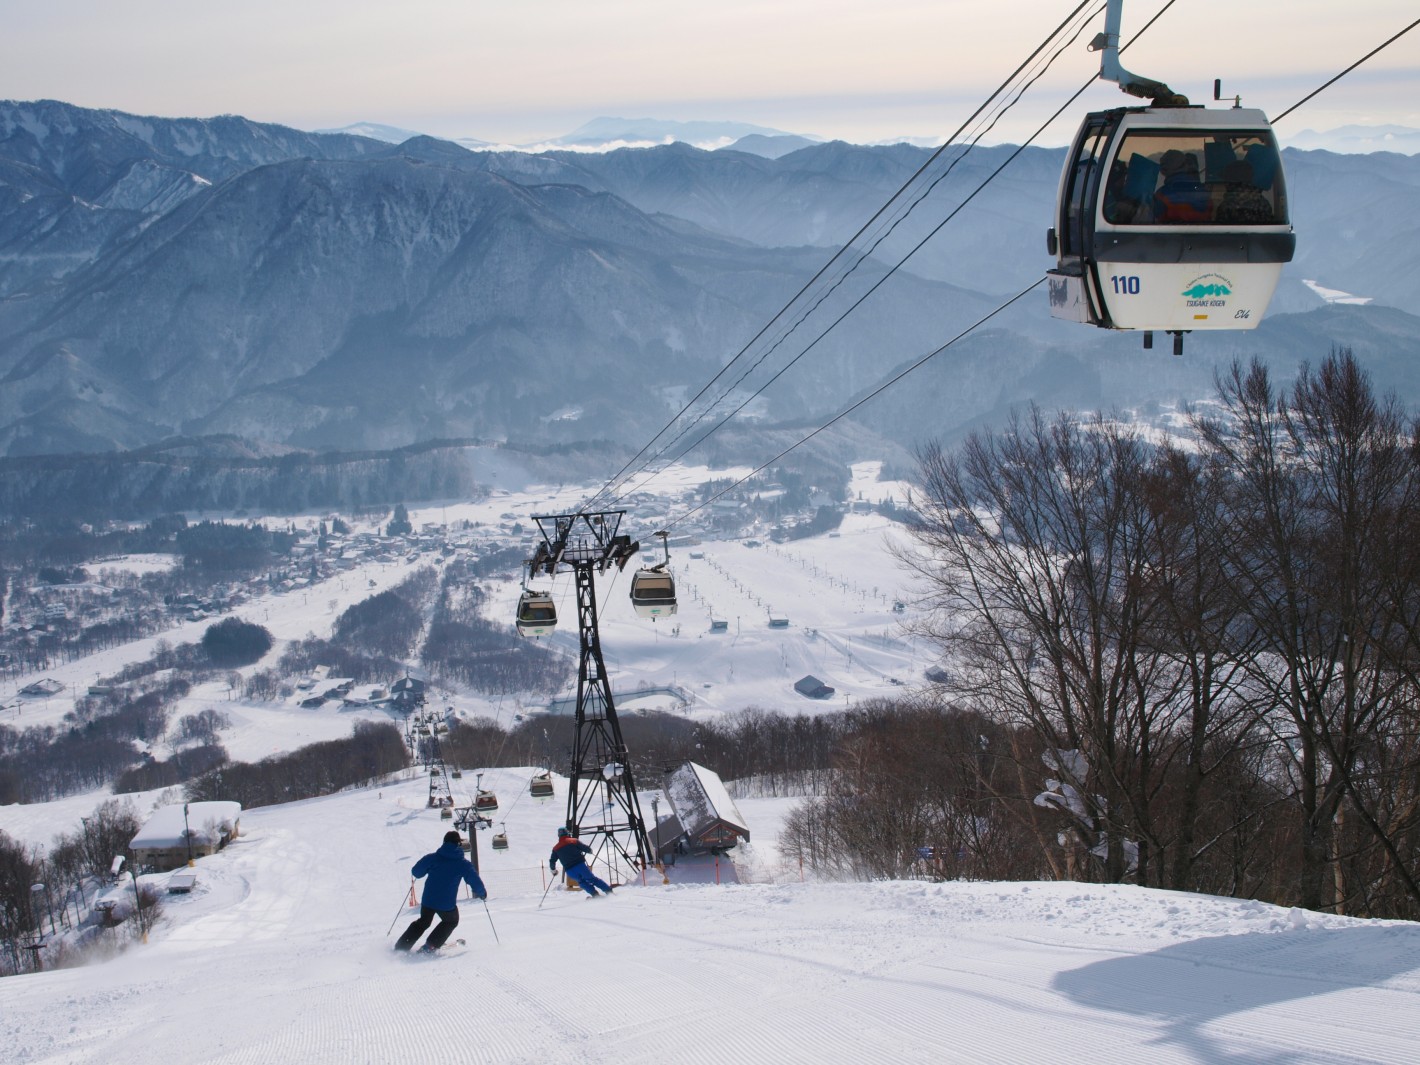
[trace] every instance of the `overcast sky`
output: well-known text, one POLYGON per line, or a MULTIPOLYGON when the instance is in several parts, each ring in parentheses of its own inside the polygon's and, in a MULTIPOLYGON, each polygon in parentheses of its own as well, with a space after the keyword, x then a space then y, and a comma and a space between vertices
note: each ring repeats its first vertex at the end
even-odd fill
MULTIPOLYGON (((0 98, 47 99, 148 115, 191 118, 230 113, 309 130, 373 121, 441 136, 520 144, 558 136, 598 116, 749 122, 786 131, 867 142, 904 136, 935 139, 946 137, 1074 8, 1075 0, 731 0, 694 4, 663 0, 246 0, 228 5, 167 0, 52 0, 42 3, 7 0, 0 42, 0 98)), ((1220 76, 1226 93, 1275 116, 1417 18, 1416 0, 1179 0, 1123 58, 1127 67, 1203 102, 1220 76)), ((1278 137, 1358 123, 1420 127, 1420 32, 1416 29, 1277 127, 1278 137)), ((1102 16, 1062 55, 1046 78, 988 139, 1020 142, 1099 67, 1084 43, 1103 25, 1102 16)), ((1116 89, 1095 87, 1039 143, 1065 143, 1083 111, 1124 101, 1116 89)), ((1164 0, 1128 0, 1123 20, 1126 40, 1160 9, 1164 0)))

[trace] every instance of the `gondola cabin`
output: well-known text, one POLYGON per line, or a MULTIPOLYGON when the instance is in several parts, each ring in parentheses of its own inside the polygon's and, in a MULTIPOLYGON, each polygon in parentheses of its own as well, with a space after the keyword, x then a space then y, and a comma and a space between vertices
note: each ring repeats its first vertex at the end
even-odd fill
POLYGON ((633 577, 630 595, 634 610, 639 617, 648 618, 667 617, 675 614, 677 607, 674 581, 669 572, 659 566, 652 568, 643 568, 638 570, 633 577))
POLYGON ((1266 116, 1254 108, 1126 107, 1087 115, 1066 160, 1059 187, 1056 222, 1046 242, 1058 265, 1048 272, 1050 311, 1054 317, 1111 329, 1175 332, 1175 354, 1181 351, 1181 333, 1198 329, 1251 329, 1258 325, 1295 247, 1280 155, 1266 116))
POLYGON ((550 771, 533 775, 530 784, 530 794, 535 798, 546 798, 554 796, 554 787, 550 771))
POLYGON ((508 838, 505 830, 493 835, 491 845, 493 850, 507 850, 509 845, 508 838))
POLYGON ((524 591, 519 598, 516 615, 516 626, 519 634, 528 637, 537 637, 550 634, 555 628, 557 623, 557 610, 551 595, 545 592, 524 591))
POLYGON ((495 793, 491 791, 481 789, 477 791, 475 802, 475 810, 481 813, 486 813, 498 810, 498 801, 495 793))

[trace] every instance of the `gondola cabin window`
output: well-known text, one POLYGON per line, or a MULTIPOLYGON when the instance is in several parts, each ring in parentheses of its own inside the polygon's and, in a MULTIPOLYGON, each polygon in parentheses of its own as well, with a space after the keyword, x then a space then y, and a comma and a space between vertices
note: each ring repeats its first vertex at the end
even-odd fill
POLYGON ((1277 148, 1269 133, 1257 131, 1138 130, 1127 131, 1115 154, 1105 186, 1102 207, 1103 220, 1112 225, 1274 225, 1287 222, 1285 191, 1277 148))

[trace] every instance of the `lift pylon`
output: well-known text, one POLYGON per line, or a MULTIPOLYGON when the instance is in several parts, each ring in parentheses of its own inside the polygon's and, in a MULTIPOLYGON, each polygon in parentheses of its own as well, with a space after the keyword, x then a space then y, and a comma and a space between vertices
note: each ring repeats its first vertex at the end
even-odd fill
POLYGON ((566 826, 592 850, 591 863, 605 862, 615 882, 625 882, 651 864, 652 854, 640 809, 629 757, 619 725, 600 644, 595 577, 613 566, 621 571, 640 546, 617 531, 624 511, 533 516, 544 538, 530 565, 532 572, 554 573, 559 566, 571 569, 575 578, 580 649, 574 747, 570 766, 566 826))

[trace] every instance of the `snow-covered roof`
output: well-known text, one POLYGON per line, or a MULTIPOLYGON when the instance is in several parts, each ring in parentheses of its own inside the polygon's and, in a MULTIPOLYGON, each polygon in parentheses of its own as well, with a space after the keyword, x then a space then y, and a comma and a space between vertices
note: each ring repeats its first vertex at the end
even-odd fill
POLYGON ((727 824, 749 839, 749 831, 746 821, 716 773, 693 762, 687 762, 667 777, 666 794, 675 814, 689 835, 697 836, 717 821, 727 824))
POLYGON ((193 842, 214 845, 220 843, 221 825, 235 826, 242 811, 241 803, 233 801, 204 801, 160 807, 152 814, 130 842, 130 847, 150 849, 180 847, 186 844, 185 828, 190 828, 193 842), (184 820, 184 806, 188 812, 184 820))

